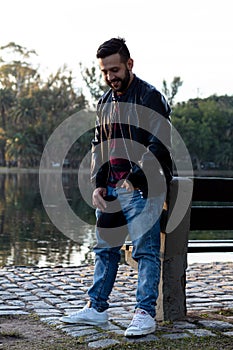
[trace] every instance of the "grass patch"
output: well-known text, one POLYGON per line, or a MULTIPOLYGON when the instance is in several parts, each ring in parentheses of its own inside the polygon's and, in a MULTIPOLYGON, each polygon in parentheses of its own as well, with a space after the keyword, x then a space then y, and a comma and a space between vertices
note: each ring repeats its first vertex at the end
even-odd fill
POLYGON ((0 349, 7 350, 26 350, 24 349, 33 350, 67 350, 65 349, 74 350, 82 350, 86 349, 85 345, 78 344, 78 339, 71 337, 56 329, 39 321, 37 316, 33 315, 17 316, 12 315, 10 316, 0 316, 0 349))
POLYGON ((233 309, 221 309, 223 310, 219 310, 215 313, 218 314, 219 314, 219 315, 228 317, 229 316, 233 316, 233 309))
POLYGON ((22 335, 16 330, 9 330, 11 331, 3 330, 2 332, 0 328, 0 339, 1 337, 5 338, 3 337, 14 338, 18 338, 16 339, 22 338, 22 335))
MULTIPOLYGON (((34 315, 20 316, 0 317, 0 348, 4 350, 23 350, 27 349, 32 350, 84 350, 88 349, 85 337, 74 338, 64 333, 52 326, 42 323, 35 314, 34 315)), ((162 336, 168 333, 172 335, 176 333, 189 335, 187 331, 172 329, 172 322, 164 322, 159 325, 165 329, 157 330, 155 334, 158 338, 158 340, 149 341, 144 338, 127 339, 121 335, 117 335, 113 332, 103 332, 103 340, 107 338, 116 340, 120 343, 103 348, 107 350, 128 350, 132 349, 137 350, 214 350, 232 350, 233 336, 227 336, 222 333, 212 330, 215 336, 203 337, 199 337, 191 335, 181 339, 168 339, 162 336)), ((197 329, 202 327, 198 325, 198 320, 208 318, 207 315, 211 315, 210 319, 220 318, 226 320, 228 316, 216 314, 222 312, 228 315, 232 316, 233 308, 226 310, 220 310, 216 311, 215 318, 213 313, 210 314, 204 313, 192 318, 192 323, 197 324, 197 329)))
POLYGON ((155 350, 159 349, 168 350, 221 350, 232 350, 232 337, 226 337, 222 336, 210 337, 200 337, 200 338, 192 336, 188 338, 176 340, 162 339, 157 341, 145 342, 136 343, 136 342, 129 343, 112 346, 107 348, 109 350, 127 350, 131 349, 136 350, 155 350))

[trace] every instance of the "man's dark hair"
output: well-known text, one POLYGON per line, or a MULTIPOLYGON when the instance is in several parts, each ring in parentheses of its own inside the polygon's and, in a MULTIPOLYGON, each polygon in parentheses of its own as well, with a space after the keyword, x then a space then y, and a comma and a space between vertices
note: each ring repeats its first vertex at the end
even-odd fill
POLYGON ((127 62, 127 61, 130 57, 130 53, 125 43, 125 39, 121 38, 113 38, 109 40, 103 43, 103 44, 99 46, 96 57, 99 58, 104 58, 113 54, 119 53, 123 62, 127 62))

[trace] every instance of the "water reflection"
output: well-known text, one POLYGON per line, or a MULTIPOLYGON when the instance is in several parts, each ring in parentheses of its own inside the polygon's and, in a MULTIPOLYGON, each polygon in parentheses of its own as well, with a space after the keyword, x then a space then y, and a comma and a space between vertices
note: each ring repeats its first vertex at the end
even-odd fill
POLYGON ((37 173, 13 173, 11 174, 0 174, 0 266, 11 265, 23 265, 50 266, 61 265, 65 266, 70 265, 79 265, 85 262, 93 262, 92 250, 91 248, 95 242, 93 226, 95 218, 93 210, 82 201, 80 194, 77 188, 77 181, 76 174, 69 173, 63 174, 64 191, 73 210, 78 212, 85 220, 88 224, 78 227, 75 233, 75 241, 66 236, 62 233, 52 224, 45 211, 42 204, 39 187, 39 178, 37 173))
MULTIPOLYGON (((50 220, 42 204, 39 186, 39 177, 38 173, 22 173, 0 174, 0 267, 8 265, 43 266, 55 266, 59 265, 68 266, 68 265, 77 266, 88 262, 93 264, 93 257, 92 248, 95 243, 95 235, 93 227, 95 221, 94 210, 83 201, 78 189, 78 177, 76 173, 68 172, 63 174, 62 180, 64 192, 71 208, 86 224, 82 225, 63 234, 56 228, 50 220)), ((196 231, 190 232, 189 239, 232 239, 232 231, 196 231)), ((85 184, 85 173, 82 180, 85 184)), ((56 182, 56 175, 54 178, 54 185, 56 182)), ((197 253, 195 257, 200 256, 197 253)))

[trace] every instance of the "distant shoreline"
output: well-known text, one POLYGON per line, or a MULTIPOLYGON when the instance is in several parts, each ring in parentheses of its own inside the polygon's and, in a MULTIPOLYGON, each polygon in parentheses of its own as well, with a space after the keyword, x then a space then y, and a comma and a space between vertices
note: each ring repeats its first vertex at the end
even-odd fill
MULTIPOLYGON (((186 172, 187 171, 179 171, 179 176, 194 176, 197 177, 197 176, 204 177, 222 177, 233 178, 233 171, 231 170, 194 170, 192 175, 191 174, 186 172)), ((33 174, 39 173, 39 168, 26 168, 10 167, 12 168, 4 167, 0 167, 0 174, 24 173, 35 173, 33 174)), ((76 173, 80 171, 80 169, 65 168, 61 170, 64 173, 76 173)), ((59 172, 61 168, 48 168, 50 169, 44 169, 40 171, 47 172, 59 172)), ((89 169, 82 169, 81 171, 87 173, 85 172, 89 172, 89 169)), ((176 172, 173 176, 177 176, 176 172)))
MULTIPOLYGON (((38 174, 39 172, 39 168, 23 168, 13 167, 9 168, 5 167, 0 167, 0 174, 12 174, 23 173, 27 174, 31 173, 34 174, 38 174)), ((60 168, 51 168, 47 169, 43 169, 40 171, 45 172, 53 172, 55 173, 60 172, 60 168)), ((61 170, 64 173, 76 173, 80 170, 76 169, 66 168, 61 170)))

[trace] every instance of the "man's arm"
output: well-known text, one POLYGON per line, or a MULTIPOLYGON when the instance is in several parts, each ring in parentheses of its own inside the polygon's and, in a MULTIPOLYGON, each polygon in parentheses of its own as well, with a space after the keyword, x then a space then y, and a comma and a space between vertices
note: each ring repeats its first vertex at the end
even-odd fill
MULTIPOLYGON (((138 109, 140 116, 140 129, 135 129, 135 140, 140 139, 140 143, 144 145, 146 149, 141 155, 137 164, 135 164, 128 178, 128 179, 134 186, 143 189, 139 186, 148 182, 148 174, 150 174, 149 179, 155 189, 151 192, 158 193, 159 186, 163 187, 164 180, 168 185, 172 177, 171 137, 171 123, 169 115, 170 113, 170 108, 161 94, 157 91, 154 91, 146 96, 144 96, 143 103, 138 109), (139 132, 141 136, 137 136, 139 132)), ((147 192, 144 187, 144 194, 147 192)), ((147 183, 147 186, 152 186, 147 183)))
POLYGON ((92 196, 92 204, 97 208, 103 211, 106 209, 106 203, 103 197, 107 195, 106 185, 108 174, 108 163, 103 163, 103 145, 101 145, 101 136, 100 138, 101 129, 98 117, 97 116, 95 132, 95 136, 92 141, 92 145, 91 170, 91 183, 94 189, 92 196))

